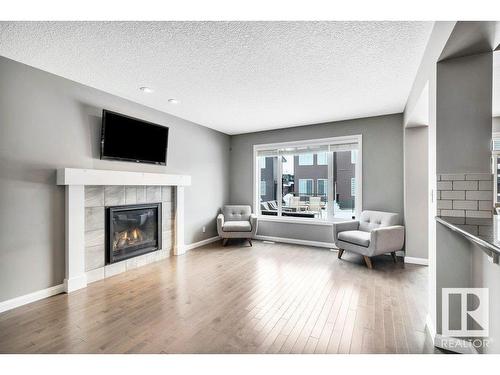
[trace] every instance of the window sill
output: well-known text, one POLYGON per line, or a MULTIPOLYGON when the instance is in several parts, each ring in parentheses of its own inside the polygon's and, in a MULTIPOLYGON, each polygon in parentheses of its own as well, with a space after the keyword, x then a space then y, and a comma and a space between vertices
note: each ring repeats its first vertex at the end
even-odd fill
POLYGON ((333 223, 346 221, 350 221, 352 219, 344 219, 340 218, 336 219, 324 220, 301 218, 295 218, 279 217, 267 215, 259 215, 258 218, 259 221, 270 222, 288 223, 293 224, 303 224, 321 226, 331 226, 333 223))

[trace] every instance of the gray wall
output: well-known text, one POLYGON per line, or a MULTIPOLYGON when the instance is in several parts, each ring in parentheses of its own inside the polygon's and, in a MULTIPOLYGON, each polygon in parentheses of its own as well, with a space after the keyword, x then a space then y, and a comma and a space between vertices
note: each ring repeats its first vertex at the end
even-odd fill
POLYGON ((429 130, 428 127, 414 127, 412 128, 405 128, 404 154, 405 162, 405 223, 406 230, 405 247, 405 256, 426 259, 428 258, 428 134, 429 130))
POLYGON ((492 120, 492 52, 483 54, 463 57, 443 61, 438 64, 437 70, 438 80, 437 101, 438 105, 437 120, 437 173, 464 173, 468 172, 485 173, 490 173, 492 120))
MULTIPOLYGON (((298 127, 231 136, 230 201, 234 204, 253 204, 253 145, 260 144, 362 134, 363 138, 363 209, 385 210, 403 214, 403 137, 402 114, 391 115, 298 127)), ((331 226, 316 226, 295 224, 291 225, 280 223, 260 222, 258 234, 263 235, 333 243, 331 226)))
MULTIPOLYGON (((444 47, 452 32, 457 22, 442 22, 440 21, 435 23, 419 67, 406 104, 404 113, 405 123, 410 119, 418 103, 420 96, 426 85, 428 85, 429 95, 429 107, 428 111, 429 121, 427 147, 428 145, 428 197, 435 196, 435 192, 437 187, 436 176, 436 98, 437 85, 436 65, 444 47)), ((428 303, 429 317, 432 324, 431 329, 436 327, 436 224, 434 217, 437 208, 436 199, 428 199, 428 229, 429 297, 428 303)))
MULTIPOLYGON (((437 172, 451 172, 455 173, 472 172, 490 173, 490 146, 492 127, 492 113, 492 52, 442 61, 438 64, 437 77, 438 90, 437 105, 437 172)), ((436 270, 437 280, 436 285, 437 325, 438 334, 441 330, 440 316, 441 290, 445 287, 487 287, 490 291, 490 346, 484 350, 489 353, 500 353, 500 327, 497 318, 500 312, 500 266, 490 262, 479 246, 471 244, 458 234, 451 231, 443 226, 438 225, 436 244, 437 249, 436 270)))
POLYGON ((229 136, 172 116, 7 59, 0 57, 0 234, 3 243, 0 249, 0 301, 8 299, 59 284, 64 280, 64 188, 55 185, 55 169, 63 167, 88 168, 187 174, 192 176, 192 186, 186 189, 186 218, 185 239, 187 244, 217 235, 214 219, 219 209, 229 198, 228 173, 229 169, 229 136), (170 135, 167 167, 99 160, 99 147, 100 117, 103 107, 170 127, 170 135), (207 227, 206 233, 202 233, 202 225, 207 227))
MULTIPOLYGON (((438 302, 441 307, 441 288, 446 287, 462 287, 466 288, 475 287, 481 288, 485 287, 489 288, 489 345, 484 348, 479 348, 480 352, 500 354, 500 319, 498 319, 498 313, 500 310, 500 266, 496 264, 491 263, 487 255, 483 251, 480 246, 471 242, 442 225, 438 223, 437 228, 438 239, 448 246, 440 246, 437 255, 438 264, 442 266, 437 274, 437 283, 440 287, 437 291, 438 302)), ((442 332, 441 322, 442 316, 440 307, 437 310, 437 331, 442 332)), ((457 311, 450 311, 450 321, 457 321, 461 318, 457 311)))

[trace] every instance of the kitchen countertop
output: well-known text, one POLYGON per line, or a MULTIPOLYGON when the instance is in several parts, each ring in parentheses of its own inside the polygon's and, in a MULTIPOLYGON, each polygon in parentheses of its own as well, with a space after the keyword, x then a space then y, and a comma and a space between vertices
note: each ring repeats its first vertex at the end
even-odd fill
POLYGON ((500 216, 494 215, 490 218, 453 217, 441 216, 437 216, 436 221, 456 232, 462 235, 471 241, 481 246, 486 253, 497 263, 500 253, 500 216))

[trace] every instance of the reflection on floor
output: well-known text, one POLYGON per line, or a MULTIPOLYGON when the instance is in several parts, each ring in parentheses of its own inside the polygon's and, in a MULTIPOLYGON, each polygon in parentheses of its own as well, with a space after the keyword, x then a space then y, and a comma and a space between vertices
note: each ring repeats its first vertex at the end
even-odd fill
POLYGON ((386 353, 411 353, 434 352, 425 333, 427 267, 394 263, 389 256, 374 258, 374 271, 365 267, 361 257, 346 253, 343 260, 337 260, 337 254, 326 249, 284 244, 271 244, 255 241, 253 248, 236 241, 223 248, 219 242, 194 250, 183 256, 174 257, 92 284, 87 288, 68 295, 62 294, 0 314, 0 352, 5 353, 386 353))

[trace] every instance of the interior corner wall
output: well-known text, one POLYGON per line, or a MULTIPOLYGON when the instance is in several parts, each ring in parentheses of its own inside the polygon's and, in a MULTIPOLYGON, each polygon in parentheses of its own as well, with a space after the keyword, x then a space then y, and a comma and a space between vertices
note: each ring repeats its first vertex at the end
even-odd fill
POLYGON ((429 295, 428 302, 428 329, 433 335, 436 325, 436 275, 436 222, 434 217, 436 212, 437 206, 435 197, 437 188, 436 171, 436 113, 437 69, 436 65, 445 46, 456 25, 455 21, 437 21, 435 23, 419 67, 406 104, 404 113, 405 125, 411 116, 425 86, 428 85, 429 95, 428 154, 428 184, 427 191, 428 213, 428 267, 429 271, 428 276, 428 291, 429 295))
POLYGON ((71 167, 185 174, 192 176, 192 186, 185 188, 185 242, 189 244, 217 235, 215 218, 220 207, 229 201, 229 156, 230 136, 118 97, 8 59, 0 57, 0 236, 2 243, 0 250, 0 302, 60 284, 64 277, 65 258, 64 239, 64 187, 56 185, 56 168, 71 167), (99 160, 99 149, 101 114, 103 108, 112 110, 170 127, 167 167, 114 161, 99 160), (204 225, 207 232, 201 232, 204 225))
POLYGON ((492 52, 446 60, 439 62, 437 68, 438 85, 437 90, 437 101, 438 105, 436 137, 437 141, 437 173, 491 173, 492 96, 492 52))
MULTIPOLYGON (((492 52, 439 61, 437 72, 437 169, 438 173, 461 173, 470 172, 491 173, 490 159, 491 155, 492 112, 492 52)), ((493 318, 500 314, 500 296, 499 292, 500 278, 500 266, 491 262, 480 246, 471 243, 458 234, 439 224, 436 241, 437 263, 436 303, 437 309, 437 332, 441 333, 441 319, 442 288, 467 287, 489 287, 490 297, 489 304, 490 326, 489 346, 482 348, 485 353, 500 353, 500 322, 493 318)), ((450 311, 451 318, 459 313, 456 311, 450 311)))
MULTIPOLYGON (((402 114, 382 116, 327 123, 237 135, 231 137, 230 194, 230 201, 234 204, 248 204, 253 206, 253 146, 259 144, 293 141, 362 134, 363 195, 363 209, 367 210, 371 209, 398 213, 403 217, 403 135, 402 114)), ((333 244, 333 234, 330 226, 321 225, 280 223, 260 221, 258 235, 327 243, 333 244)))
POLYGON ((405 225, 406 229, 405 248, 405 257, 417 258, 424 259, 428 259, 428 153, 428 147, 429 127, 423 126, 421 127, 415 127, 405 128, 404 135, 405 184, 404 182, 405 194, 405 225))

